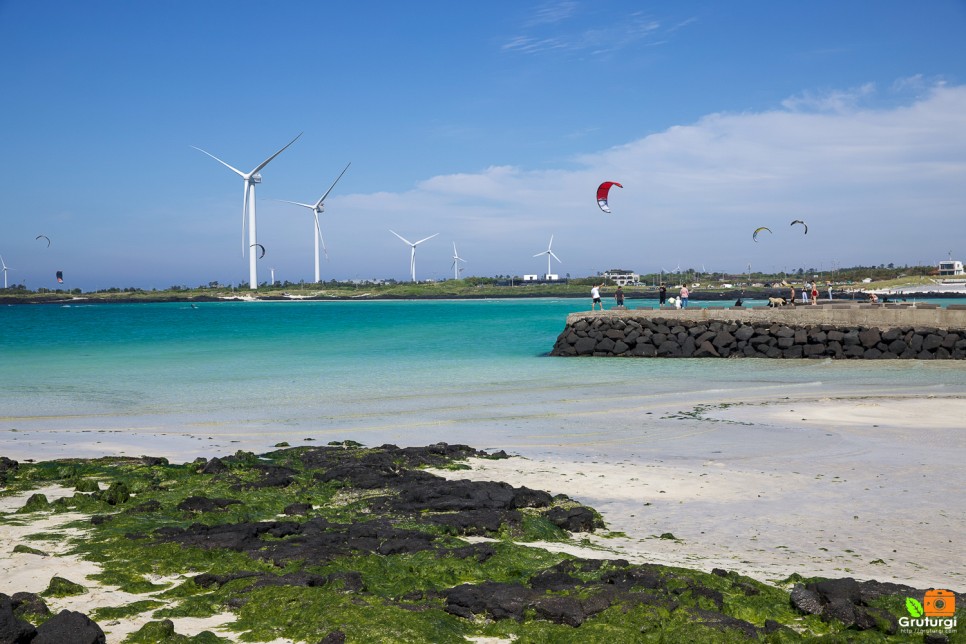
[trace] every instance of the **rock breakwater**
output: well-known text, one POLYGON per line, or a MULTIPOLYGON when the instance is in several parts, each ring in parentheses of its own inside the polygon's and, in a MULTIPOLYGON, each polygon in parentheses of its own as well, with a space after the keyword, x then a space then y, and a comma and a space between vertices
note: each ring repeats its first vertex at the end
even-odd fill
POLYGON ((791 318, 787 313, 743 315, 732 310, 710 311, 703 309, 690 315, 686 312, 644 311, 621 311, 608 314, 572 314, 551 351, 552 356, 582 356, 732 358, 790 358, 875 359, 966 359, 966 330, 890 322, 886 324, 862 324, 860 315, 850 323, 833 323, 791 318))

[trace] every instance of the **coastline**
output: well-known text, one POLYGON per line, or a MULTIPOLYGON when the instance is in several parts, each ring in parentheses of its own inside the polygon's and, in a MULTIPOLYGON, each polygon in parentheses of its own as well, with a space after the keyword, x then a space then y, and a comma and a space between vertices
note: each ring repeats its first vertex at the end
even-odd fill
MULTIPOLYGON (((635 445, 632 452, 594 452, 577 436, 529 449, 521 442, 506 461, 471 460, 471 470, 435 472, 450 479, 474 478, 565 494, 600 511, 609 530, 627 537, 590 538, 600 555, 707 570, 720 566, 768 583, 792 574, 845 577, 966 591, 966 562, 949 550, 922 548, 938 538, 955 550, 952 537, 966 533, 966 499, 957 494, 928 495, 928 482, 942 480, 946 490, 961 489, 966 483, 960 464, 966 459, 966 433, 959 420, 966 415, 966 395, 809 397, 704 407, 697 416, 704 428, 667 436, 653 445, 635 445), (655 537, 672 532, 674 540, 655 537)), ((119 442, 120 432, 97 434, 97 445, 71 445, 71 439, 91 440, 66 429, 55 443, 25 436, 6 444, 3 456, 41 461, 68 457, 143 453, 187 462, 198 453, 198 443, 176 435, 135 436, 119 442)), ((266 451, 265 438, 253 435, 233 440, 223 454, 236 450, 266 451)), ((5 541, 0 550, 10 552, 5 541)))

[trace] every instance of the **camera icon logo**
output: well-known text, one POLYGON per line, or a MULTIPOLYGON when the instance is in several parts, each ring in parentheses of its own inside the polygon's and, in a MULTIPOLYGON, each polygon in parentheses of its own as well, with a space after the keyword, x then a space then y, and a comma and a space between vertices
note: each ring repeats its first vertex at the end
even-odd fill
POLYGON ((955 596, 951 591, 942 589, 930 589, 925 592, 923 603, 924 616, 929 617, 953 617, 955 613, 955 596))

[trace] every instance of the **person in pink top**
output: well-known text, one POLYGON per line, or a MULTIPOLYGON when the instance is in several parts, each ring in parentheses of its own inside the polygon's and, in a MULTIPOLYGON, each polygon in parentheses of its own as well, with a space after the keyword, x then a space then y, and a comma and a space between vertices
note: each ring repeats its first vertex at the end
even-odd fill
POLYGON ((682 308, 687 308, 688 304, 689 295, 689 291, 685 283, 681 288, 679 294, 681 300, 681 304, 682 308))

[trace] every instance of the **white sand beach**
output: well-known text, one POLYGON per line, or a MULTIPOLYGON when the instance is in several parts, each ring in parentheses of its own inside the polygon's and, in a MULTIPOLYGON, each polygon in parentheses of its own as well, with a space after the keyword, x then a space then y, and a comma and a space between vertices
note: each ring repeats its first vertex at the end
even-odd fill
MULTIPOLYGON (((82 585, 88 590, 84 594, 60 598, 44 598, 52 613, 67 609, 90 615, 95 608, 119 606, 147 599, 142 595, 136 595, 89 579, 101 571, 98 565, 70 554, 72 539, 83 538, 83 528, 76 527, 90 518, 81 513, 55 514, 40 512, 14 517, 15 513, 32 493, 44 494, 49 501, 74 494, 74 489, 54 485, 42 487, 26 494, 0 498, 0 516, 6 519, 23 518, 19 521, 4 522, 0 529, 0 592, 9 595, 19 592, 43 593, 53 577, 60 577, 82 585), (45 554, 16 553, 12 550, 19 544, 27 545, 45 554)), ((235 620, 232 613, 223 613, 205 618, 180 617, 172 619, 176 632, 196 634, 208 630, 222 637, 232 638, 238 635, 225 630, 225 626, 235 620)), ((122 619, 97 621, 109 642, 119 642, 151 620, 150 612, 122 619)), ((165 578, 156 576, 147 580, 155 584, 173 586, 183 578, 165 578)), ((290 644, 291 640, 279 639, 271 644, 290 644)))
MULTIPOLYGON (((441 476, 502 481, 567 495, 600 511, 608 530, 570 544, 534 544, 587 557, 626 559, 634 563, 651 562, 706 570, 725 568, 765 581, 783 580, 791 574, 881 580, 928 588, 966 589, 966 558, 957 543, 966 531, 966 498, 957 492, 966 486, 962 463, 966 461, 966 398, 960 394, 836 396, 807 391, 782 397, 702 405, 695 419, 675 420, 668 407, 640 420, 636 440, 634 426, 621 427, 621 436, 599 450, 592 445, 597 432, 550 437, 531 427, 505 460, 473 459, 471 470, 437 471, 441 476)), ((0 525, 0 592, 43 591, 52 576, 61 575, 91 588, 89 595, 68 600, 72 609, 82 611, 134 601, 86 579, 97 568, 65 554, 63 524, 78 517, 36 514, 25 525, 0 525), (48 553, 47 557, 11 552, 30 533, 50 536, 29 544, 48 553)), ((148 453, 178 460, 200 446, 179 434, 128 434, 117 431, 93 434, 66 429, 50 441, 26 431, 4 446, 10 456, 38 460, 64 457, 65 444, 100 453, 148 453)), ((218 627, 231 621, 230 615, 176 624, 178 633, 195 633, 207 629, 232 637, 218 627)), ((215 437, 235 449, 264 450, 274 436, 239 434, 230 441, 215 437)), ((112 640, 139 628, 143 620, 119 620, 103 626, 112 640)), ((8 517, 27 497, 0 499, 0 513, 8 517)), ((440 439, 439 434, 424 434, 422 445, 440 439)), ((474 442, 461 432, 448 442, 474 442)), ((618 419, 603 412, 595 424, 618 419)), ((55 499, 57 489, 37 490, 55 499)))
POLYGON ((966 558, 958 544, 966 529, 966 500, 958 492, 966 483, 961 464, 966 458, 966 398, 930 397, 926 398, 798 399, 791 403, 739 406, 707 412, 707 421, 731 436, 715 456, 669 445, 655 448, 653 460, 612 459, 589 462, 552 457, 473 460, 472 471, 439 471, 444 477, 494 480, 566 494, 599 510, 610 530, 627 536, 595 536, 590 540, 597 547, 636 563, 651 562, 702 569, 725 568, 765 581, 780 580, 795 572, 804 576, 851 577, 908 584, 920 588, 966 589, 966 558), (740 445, 769 445, 767 450, 741 450, 740 445), (659 538, 670 532, 676 539, 659 538))

